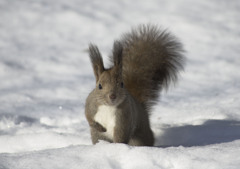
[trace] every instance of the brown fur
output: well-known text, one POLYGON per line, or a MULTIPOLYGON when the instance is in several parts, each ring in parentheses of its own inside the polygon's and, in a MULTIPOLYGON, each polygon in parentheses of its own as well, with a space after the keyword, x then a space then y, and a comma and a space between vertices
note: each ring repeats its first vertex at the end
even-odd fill
POLYGON ((146 108, 150 108, 157 100, 160 92, 164 87, 167 88, 171 82, 177 82, 177 77, 178 71, 183 70, 183 64, 184 60, 183 53, 183 49, 181 43, 173 36, 165 30, 161 31, 156 26, 148 25, 140 25, 137 29, 133 29, 130 33, 126 33, 121 40, 124 49, 123 54, 123 72, 124 82, 126 87, 133 97, 141 103, 143 103, 146 108))
POLYGON ((159 30, 157 27, 149 25, 147 26, 142 25, 138 28, 132 30, 132 32, 124 34, 120 41, 115 41, 113 49, 113 53, 110 58, 113 64, 113 66, 109 69, 105 69, 103 63, 101 55, 97 47, 91 44, 89 48, 90 57, 96 79, 96 87, 89 95, 86 101, 85 114, 91 128, 92 143, 94 144, 101 140, 117 143, 124 143, 137 146, 152 146, 154 142, 153 132, 150 127, 149 118, 149 113, 150 109, 157 99, 162 88, 167 88, 171 82, 176 82, 178 71, 183 69, 183 65, 184 57, 182 56, 183 50, 181 44, 171 35, 168 32, 159 30), (104 136, 106 130, 100 123, 93 121, 100 105, 116 106, 116 124, 114 130, 112 139, 104 136))

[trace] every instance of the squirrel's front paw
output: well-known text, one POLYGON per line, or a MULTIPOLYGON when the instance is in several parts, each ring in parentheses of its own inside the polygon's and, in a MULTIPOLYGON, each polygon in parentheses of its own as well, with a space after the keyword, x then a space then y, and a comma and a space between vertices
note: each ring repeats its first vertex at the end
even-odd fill
POLYGON ((100 124, 96 122, 95 122, 90 126, 96 129, 97 131, 102 132, 106 132, 107 130, 100 124))

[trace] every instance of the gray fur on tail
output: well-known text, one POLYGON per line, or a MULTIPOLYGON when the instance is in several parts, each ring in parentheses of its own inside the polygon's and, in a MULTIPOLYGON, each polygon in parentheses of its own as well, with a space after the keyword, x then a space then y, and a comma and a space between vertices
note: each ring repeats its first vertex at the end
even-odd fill
POLYGON ((163 88, 167 89, 171 83, 175 83, 178 78, 178 72, 184 69, 184 61, 185 59, 183 55, 184 51, 182 45, 178 40, 178 39, 171 34, 166 30, 160 30, 157 26, 149 25, 141 25, 130 32, 123 35, 120 41, 123 47, 123 73, 124 83, 126 87, 133 97, 145 106, 146 109, 149 109, 157 100, 160 92, 163 88))

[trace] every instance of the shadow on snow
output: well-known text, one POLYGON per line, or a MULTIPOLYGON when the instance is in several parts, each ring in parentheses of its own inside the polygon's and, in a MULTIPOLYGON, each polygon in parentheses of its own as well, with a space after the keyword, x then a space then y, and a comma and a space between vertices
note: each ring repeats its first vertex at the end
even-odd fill
POLYGON ((155 145, 159 147, 181 146, 189 147, 194 146, 201 146, 220 143, 231 142, 235 140, 240 139, 240 121, 226 120, 209 120, 207 121, 201 125, 189 125, 178 127, 166 128, 164 131, 163 135, 156 137, 156 141, 155 145))

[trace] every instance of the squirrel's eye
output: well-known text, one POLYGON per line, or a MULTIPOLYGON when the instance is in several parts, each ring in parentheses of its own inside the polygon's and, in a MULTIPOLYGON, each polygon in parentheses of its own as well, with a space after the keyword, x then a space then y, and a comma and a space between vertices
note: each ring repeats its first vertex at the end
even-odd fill
POLYGON ((123 82, 121 82, 121 88, 125 87, 124 86, 123 82))
POLYGON ((101 91, 102 88, 102 85, 100 83, 98 87, 101 91))

